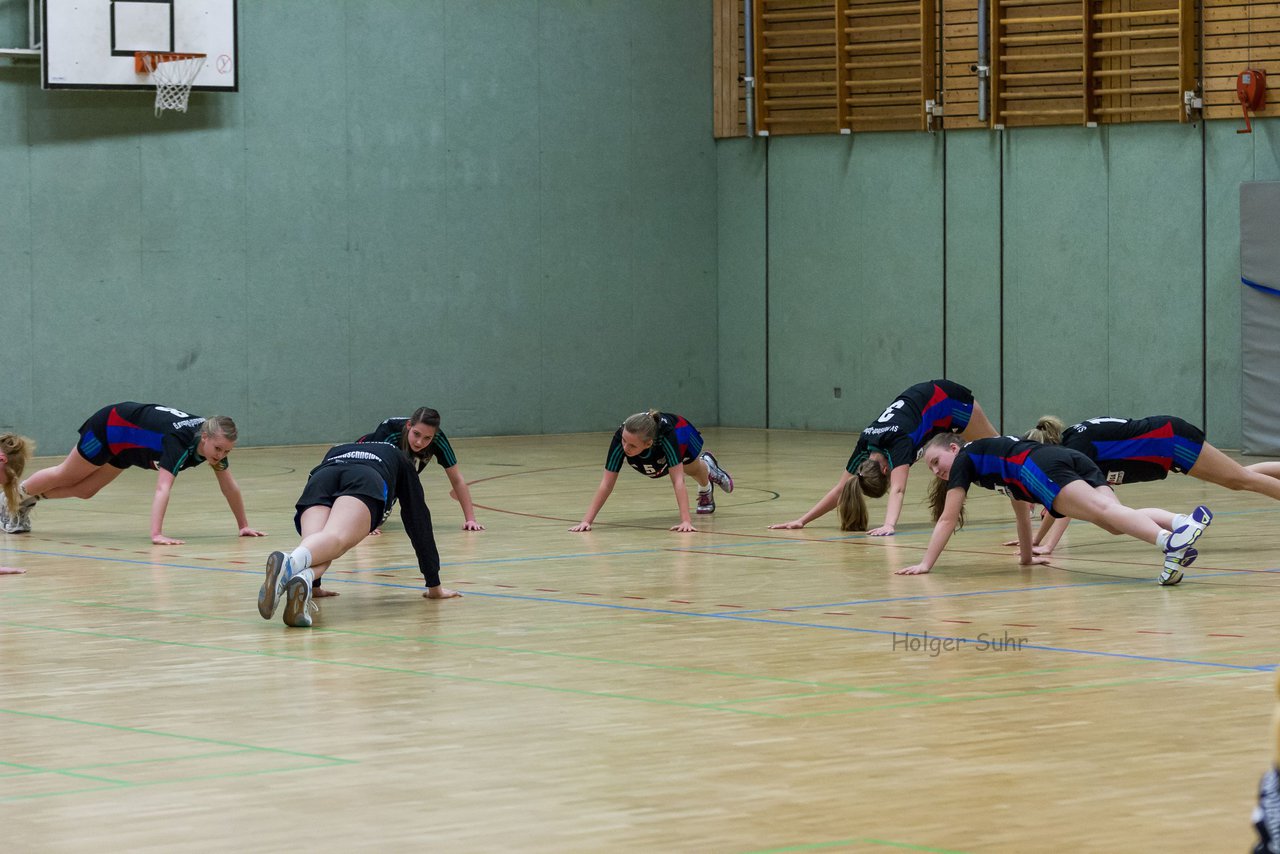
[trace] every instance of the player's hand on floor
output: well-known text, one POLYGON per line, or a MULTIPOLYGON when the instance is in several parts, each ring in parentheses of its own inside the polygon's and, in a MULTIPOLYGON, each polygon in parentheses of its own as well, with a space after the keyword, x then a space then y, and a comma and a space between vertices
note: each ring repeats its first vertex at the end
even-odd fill
POLYGON ((902 568, 894 572, 895 575, 912 575, 925 574, 930 572, 930 569, 921 565, 914 565, 902 568))

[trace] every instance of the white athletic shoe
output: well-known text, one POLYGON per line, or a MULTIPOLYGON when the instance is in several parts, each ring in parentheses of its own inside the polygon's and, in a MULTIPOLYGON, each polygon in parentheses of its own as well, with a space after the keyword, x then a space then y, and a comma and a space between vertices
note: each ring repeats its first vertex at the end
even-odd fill
POLYGON ((288 555, 279 551, 273 551, 268 557, 266 562, 265 577, 258 596, 258 609, 261 616, 265 619, 271 619, 278 605, 286 583, 291 575, 290 561, 288 555))
POLYGON ((696 513, 702 515, 714 513, 715 509, 714 492, 714 486, 711 486, 706 492, 700 490, 697 494, 696 513))
POLYGON ((1182 568, 1189 566, 1198 558, 1198 551, 1190 546, 1175 552, 1166 552, 1163 571, 1159 577, 1159 583, 1163 586, 1175 586, 1183 580, 1183 573, 1182 568))
POLYGON ((37 502, 37 498, 28 494, 19 486, 19 503, 16 511, 11 514, 8 511, 7 500, 0 494, 0 527, 7 533, 13 534, 30 532, 31 528, 30 517, 30 512, 37 502))
POLYGON ((1202 506, 1197 506, 1190 515, 1177 515, 1174 520, 1174 529, 1169 538, 1165 550, 1169 552, 1180 551, 1194 544, 1199 538, 1212 521, 1213 515, 1209 508, 1202 506))
POLYGON ((720 468, 714 456, 709 452, 703 452, 701 457, 707 467, 710 480, 718 486, 727 494, 732 492, 734 487, 733 479, 727 472, 720 468))
POLYGON ((286 602, 283 614, 283 620, 286 625, 293 627, 312 627, 312 620, 311 613, 318 611, 318 606, 312 601, 312 587, 310 581, 302 575, 290 577, 285 588, 286 602))

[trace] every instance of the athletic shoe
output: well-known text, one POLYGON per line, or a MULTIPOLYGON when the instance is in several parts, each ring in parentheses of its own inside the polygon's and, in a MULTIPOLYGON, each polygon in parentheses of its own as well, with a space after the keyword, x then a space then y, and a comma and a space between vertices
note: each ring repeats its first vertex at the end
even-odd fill
POLYGON ((1181 567, 1191 566, 1198 556, 1198 551, 1190 546, 1179 551, 1166 553, 1163 570, 1159 578, 1159 583, 1163 586, 1171 586, 1179 584, 1184 577, 1181 567))
POLYGON ((279 603, 280 597, 291 574, 291 570, 289 557, 285 553, 278 551, 273 551, 268 557, 266 562, 265 577, 258 596, 258 609, 261 616, 265 619, 271 619, 279 603))
POLYGON ((7 497, 0 492, 0 529, 7 533, 11 533, 10 528, 14 523, 14 517, 10 515, 8 505, 7 497))
POLYGON ((714 486, 705 492, 699 491, 697 497, 696 514, 707 514, 714 513, 716 508, 714 498, 714 486))
POLYGON ((12 523, 10 527, 6 529, 8 533, 26 533, 31 531, 30 512, 36 502, 35 497, 27 497, 20 502, 17 513, 12 519, 12 523))
POLYGON ((1253 849, 1253 854, 1280 854, 1280 776, 1274 767, 1262 777, 1259 786, 1258 803, 1254 810, 1252 818, 1260 840, 1253 849))
POLYGON ((1166 547, 1166 552, 1179 551, 1195 543, 1212 521, 1213 515, 1209 508, 1202 506, 1197 506, 1189 516, 1183 515, 1176 516, 1174 520, 1174 529, 1169 538, 1166 547))
POLYGON ((19 502, 15 512, 11 514, 6 514, 7 502, 0 495, 0 523, 7 533, 25 533, 31 531, 30 512, 37 502, 39 498, 30 494, 19 484, 18 490, 19 502), (5 515, 9 515, 7 521, 3 520, 5 515))
POLYGON ((731 493, 734 487, 733 479, 728 473, 719 467, 717 462, 713 455, 709 452, 704 452, 701 457, 707 467, 710 480, 716 485, 721 487, 726 494, 731 493))
POLYGON ((312 626, 311 612, 319 609, 312 600, 312 588, 308 580, 302 576, 294 576, 289 579, 285 586, 286 602, 283 614, 283 620, 286 625, 293 627, 308 627, 312 626))

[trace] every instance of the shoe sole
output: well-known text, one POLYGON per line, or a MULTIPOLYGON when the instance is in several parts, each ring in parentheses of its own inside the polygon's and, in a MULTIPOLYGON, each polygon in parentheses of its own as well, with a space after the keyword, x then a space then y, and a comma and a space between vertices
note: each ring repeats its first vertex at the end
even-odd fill
POLYGON ((309 627, 313 624, 311 617, 307 610, 307 605, 310 600, 311 592, 311 586, 305 577, 292 577, 286 585, 286 602, 283 614, 283 622, 290 627, 309 627))
POLYGON ((695 511, 697 515, 709 515, 715 512, 715 507, 716 506, 712 505, 708 507, 703 507, 701 506, 697 507, 695 511))
POLYGON ((276 551, 269 555, 266 562, 265 579, 258 596, 258 609, 261 616, 265 619, 271 619, 279 603, 279 580, 286 561, 286 556, 281 552, 276 551))
POLYGON ((720 467, 715 457, 709 452, 704 452, 703 456, 710 462, 709 474, 711 474, 713 480, 727 494, 733 491, 734 486, 732 477, 720 467))
POLYGON ((1175 551, 1181 551, 1188 548, 1196 543, 1212 521, 1213 515, 1210 509, 1202 505, 1196 507, 1189 516, 1193 529, 1190 533, 1190 539, 1186 542, 1181 544, 1175 551))

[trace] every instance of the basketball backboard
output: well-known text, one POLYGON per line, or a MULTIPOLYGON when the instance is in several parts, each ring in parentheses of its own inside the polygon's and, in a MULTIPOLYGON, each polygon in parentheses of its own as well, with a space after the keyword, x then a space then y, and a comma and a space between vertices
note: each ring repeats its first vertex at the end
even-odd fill
POLYGON ((135 53, 141 51, 207 54, 207 60, 191 87, 197 91, 238 91, 237 27, 236 0, 42 0, 43 39, 42 84, 45 89, 82 89, 155 90, 154 81, 136 69, 135 53))

